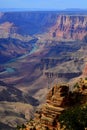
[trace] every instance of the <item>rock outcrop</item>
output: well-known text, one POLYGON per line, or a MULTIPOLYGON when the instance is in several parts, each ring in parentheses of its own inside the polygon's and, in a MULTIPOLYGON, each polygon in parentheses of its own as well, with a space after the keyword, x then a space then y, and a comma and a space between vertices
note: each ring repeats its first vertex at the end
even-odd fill
POLYGON ((78 39, 82 40, 87 33, 87 16, 75 15, 77 16, 73 15, 59 15, 57 18, 56 24, 52 27, 50 31, 51 35, 53 35, 53 37, 57 37, 67 39, 76 39, 74 40, 78 39))
POLYGON ((36 111, 34 120, 33 121, 29 121, 31 122, 27 125, 27 129, 25 130, 48 130, 46 129, 53 130, 57 130, 57 129, 59 130, 59 126, 60 127, 58 122, 57 121, 59 116, 64 109, 65 105, 66 107, 68 92, 69 94, 69 87, 65 85, 55 85, 50 91, 47 96, 46 105, 45 103, 40 111, 36 111))
POLYGON ((58 119, 62 112, 67 109, 71 107, 73 107, 79 104, 80 105, 85 104, 87 99, 87 86, 86 82, 87 82, 85 79, 81 79, 77 82, 79 83, 76 83, 74 87, 75 87, 72 92, 70 92, 69 87, 68 85, 55 85, 49 92, 47 96, 47 98, 46 103, 42 106, 41 110, 37 110, 35 114, 35 118, 25 125, 24 126, 23 130, 61 130, 60 123, 59 124, 58 119))

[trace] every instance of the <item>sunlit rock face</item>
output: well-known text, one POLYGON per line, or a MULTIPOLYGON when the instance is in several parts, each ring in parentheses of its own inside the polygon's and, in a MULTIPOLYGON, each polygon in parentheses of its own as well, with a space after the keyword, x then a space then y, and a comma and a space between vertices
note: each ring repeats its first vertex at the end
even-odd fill
POLYGON ((74 87, 72 91, 71 90, 70 92, 69 85, 64 84, 60 85, 56 84, 52 89, 48 92, 46 102, 42 107, 41 109, 36 111, 34 120, 31 121, 25 125, 25 129, 23 130, 64 130, 64 129, 60 127, 60 124, 58 120, 59 117, 63 111, 79 105, 80 106, 82 106, 83 103, 85 105, 87 102, 87 80, 85 79, 80 78, 74 85, 74 87), (78 84, 79 87, 77 87, 77 83, 78 84))
POLYGON ((45 104, 43 105, 41 110, 40 111, 36 111, 34 120, 29 123, 26 127, 27 130, 34 130, 32 129, 39 130, 48 130, 46 129, 53 130, 60 130, 60 126, 58 122, 58 120, 57 122, 59 116, 66 106, 67 102, 67 98, 69 91, 69 87, 66 85, 54 85, 54 86, 49 92, 47 96, 47 99, 45 104))
POLYGON ((23 35, 31 35, 47 33, 48 33, 50 38, 50 36, 53 37, 69 39, 83 39, 83 38, 87 33, 87 15, 77 13, 73 13, 73 11, 71 14, 58 12, 50 12, 43 11, 45 12, 16 12, 4 13, 0 13, 0 37, 8 37, 10 36, 19 37, 18 34, 23 35))
POLYGON ((53 34, 53 37, 65 38, 66 39, 81 39, 79 40, 83 39, 83 38, 87 33, 87 16, 78 15, 74 16, 76 15, 58 15, 56 23, 51 29, 51 30, 50 32, 52 36, 53 34))

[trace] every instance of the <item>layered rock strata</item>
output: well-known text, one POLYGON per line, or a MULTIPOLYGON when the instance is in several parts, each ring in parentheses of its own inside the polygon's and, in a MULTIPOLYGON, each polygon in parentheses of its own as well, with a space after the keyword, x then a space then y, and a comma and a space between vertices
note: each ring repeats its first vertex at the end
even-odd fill
POLYGON ((43 105, 41 110, 40 111, 36 111, 34 120, 29 122, 27 126, 26 124, 26 130, 60 130, 60 125, 57 120, 58 120, 58 118, 59 116, 66 106, 67 102, 67 99, 69 91, 69 87, 65 85, 55 85, 50 91, 47 96, 46 104, 43 105))
POLYGON ((83 15, 59 15, 57 19, 56 24, 52 27, 50 31, 51 35, 53 35, 53 37, 56 37, 68 39, 76 39, 74 40, 78 39, 82 40, 83 39, 86 34, 87 36, 87 16, 83 15))
MULTIPOLYGON (((11 37, 15 35, 15 37, 20 37, 20 35, 34 35, 38 34, 45 35, 42 33, 50 34, 50 36, 59 38, 70 39, 83 39, 86 34, 87 36, 87 14, 85 14, 85 11, 83 14, 77 13, 79 12, 75 13, 73 12, 70 14, 62 12, 49 12, 51 11, 46 12, 42 11, 43 12, 16 12, 4 13, 0 13, 0 37, 2 38, 11 36, 9 37, 11 37), (17 35, 20 34, 19 36, 17 35), (14 35, 12 35, 13 33, 14 35)), ((48 35, 46 35, 46 36, 48 40, 48 35)))
POLYGON ((64 110, 69 109, 72 107, 75 107, 77 105, 84 105, 87 101, 87 80, 81 78, 74 86, 73 92, 69 91, 69 86, 67 85, 55 85, 49 92, 47 96, 47 98, 46 103, 42 106, 41 110, 37 110, 35 114, 35 118, 25 125, 25 128, 21 128, 24 130, 59 130, 63 130, 63 128, 61 129, 60 124, 58 121, 58 119, 61 114, 64 110))

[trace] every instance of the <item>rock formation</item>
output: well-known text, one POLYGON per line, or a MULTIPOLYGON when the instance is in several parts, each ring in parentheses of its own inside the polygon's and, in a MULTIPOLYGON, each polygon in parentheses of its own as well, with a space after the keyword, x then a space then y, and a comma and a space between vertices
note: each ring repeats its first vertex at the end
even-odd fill
POLYGON ((36 111, 34 120, 32 120, 28 123, 26 123, 28 124, 24 126, 26 127, 22 129, 25 130, 61 130, 60 125, 59 121, 58 123, 58 118, 62 112, 68 108, 71 108, 69 107, 74 106, 78 104, 79 102, 79 105, 86 103, 87 97, 87 91, 86 80, 80 79, 78 82, 78 86, 75 86, 75 87, 71 93, 69 90, 69 86, 67 85, 55 85, 49 92, 47 96, 47 98, 46 103, 42 106, 41 110, 38 110, 36 111), (80 100, 80 96, 81 98, 83 100, 80 100))
POLYGON ((83 38, 87 33, 87 17, 86 13, 80 14, 78 14, 78 12, 73 13, 73 12, 70 14, 62 12, 52 12, 48 11, 50 12, 23 12, 15 13, 17 12, 5 13, 0 13, 0 37, 2 36, 3 38, 9 36, 7 37, 11 36, 11 38, 14 33, 16 38, 16 34, 26 35, 40 34, 43 35, 43 33, 48 33, 49 35, 49 37, 54 37, 67 39, 83 39, 83 38), (5 27, 5 28, 3 27, 4 25, 5 27))
POLYGON ((69 87, 65 85, 55 85, 50 91, 47 96, 46 104, 44 104, 41 110, 42 111, 36 111, 34 121, 31 121, 28 125, 30 126, 28 127, 27 125, 27 130, 34 130, 32 129, 41 130, 45 130, 49 129, 52 130, 56 130, 58 129, 55 129, 59 127, 59 123, 57 121, 58 117, 63 110, 64 110, 64 106, 66 106, 67 97, 69 92, 69 87))
POLYGON ((68 39, 78 39, 82 40, 83 38, 87 33, 87 16, 82 16, 78 15, 74 16, 76 15, 59 15, 57 18, 56 24, 52 27, 50 31, 51 35, 53 35, 53 37, 56 37, 68 39))

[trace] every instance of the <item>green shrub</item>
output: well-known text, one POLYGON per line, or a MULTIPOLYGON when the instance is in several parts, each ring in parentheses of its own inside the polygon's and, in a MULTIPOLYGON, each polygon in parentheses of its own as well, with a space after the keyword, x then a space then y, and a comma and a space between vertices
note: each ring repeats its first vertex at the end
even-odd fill
POLYGON ((65 126, 65 130, 85 130, 85 129, 87 126, 87 106, 82 108, 80 107, 72 108, 64 111, 59 117, 58 119, 59 123, 60 121, 61 127, 65 126))

